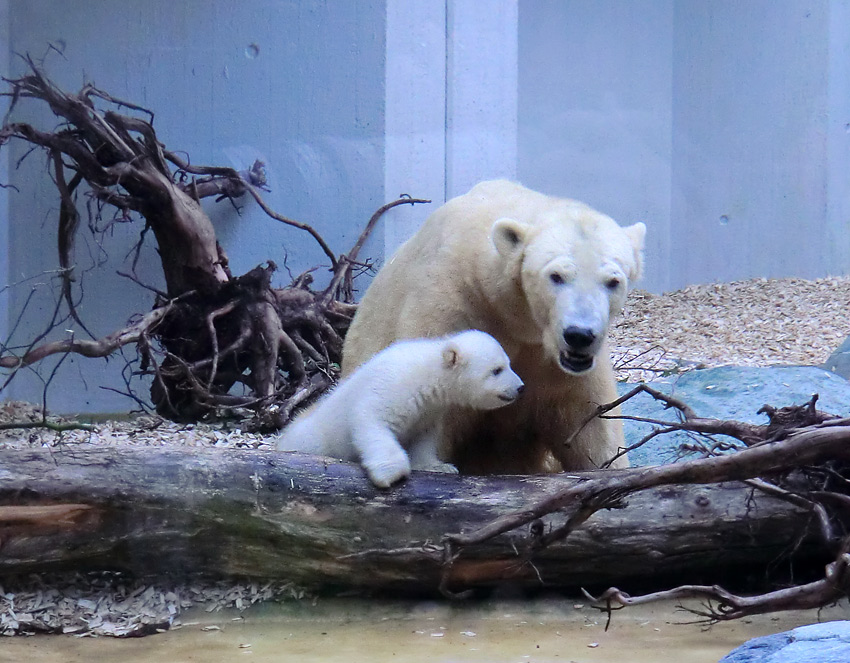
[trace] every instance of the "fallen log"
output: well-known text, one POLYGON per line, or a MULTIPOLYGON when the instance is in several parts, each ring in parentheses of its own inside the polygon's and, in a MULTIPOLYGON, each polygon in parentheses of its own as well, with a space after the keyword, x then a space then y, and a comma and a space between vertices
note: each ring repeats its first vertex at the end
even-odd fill
MULTIPOLYGON (((436 593, 442 582, 451 588, 490 587, 506 583, 523 588, 559 588, 602 585, 690 575, 722 577, 724 569, 769 562, 810 539, 811 511, 738 483, 660 486, 630 496, 625 507, 599 511, 566 538, 539 550, 529 559, 522 554, 542 520, 500 534, 467 549, 447 568, 444 563, 443 539, 448 533, 471 532, 581 482, 588 474, 511 477, 475 477, 414 472, 410 480, 386 492, 374 488, 357 465, 298 454, 256 450, 129 447, 55 448, 0 453, 0 576, 67 569, 118 569, 144 576, 172 576, 195 572, 210 576, 289 580, 306 587, 436 593)), ((545 527, 557 527, 557 512, 545 527)))

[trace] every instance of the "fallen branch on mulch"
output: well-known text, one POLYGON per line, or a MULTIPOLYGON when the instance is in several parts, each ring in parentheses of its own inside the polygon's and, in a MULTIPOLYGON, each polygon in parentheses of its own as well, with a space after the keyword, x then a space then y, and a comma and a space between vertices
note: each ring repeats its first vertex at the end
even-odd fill
MULTIPOLYGON (((525 589, 669 585, 670 578, 708 580, 655 598, 683 596, 688 587, 711 588, 711 577, 740 567, 769 566, 788 556, 799 571, 838 557, 849 519, 842 506, 850 489, 846 468, 850 446, 850 426, 827 421, 739 452, 659 467, 528 477, 473 477, 415 472, 409 481, 386 492, 374 488, 356 464, 269 450, 263 438, 225 429, 200 430, 197 426, 156 425, 153 416, 103 433, 64 432, 51 443, 47 433, 4 449, 0 457, 0 573, 5 578, 55 572, 56 568, 119 572, 147 584, 179 582, 185 574, 201 572, 209 578, 240 578, 263 585, 272 580, 322 592, 326 589, 416 595, 509 585, 525 589), (815 505, 823 506, 828 527, 824 527, 815 505)), ((837 564, 830 579, 761 600, 768 609, 801 607, 836 596, 847 589, 837 564)), ((718 611, 734 616, 761 601, 719 588, 713 596, 729 599, 718 611)), ((602 602, 647 600, 612 588, 602 602)))
MULTIPOLYGON (((728 435, 744 443, 738 450, 725 445, 726 453, 717 452, 718 446, 702 447, 708 457, 673 464, 595 473, 527 508, 505 515, 471 531, 445 535, 445 567, 441 588, 445 594, 455 595, 451 585, 452 567, 469 551, 504 534, 528 526, 528 534, 517 556, 529 565, 550 546, 563 541, 601 510, 625 508, 626 498, 649 488, 741 481, 756 490, 807 510, 815 523, 820 545, 825 554, 837 554, 824 581, 745 601, 722 589, 690 586, 671 592, 695 593, 725 600, 716 614, 742 615, 748 610, 772 610, 809 607, 813 602, 823 606, 838 597, 850 595, 850 576, 847 572, 847 533, 850 529, 850 420, 816 411, 817 394, 805 405, 777 409, 766 405, 760 410, 769 416, 769 424, 759 426, 740 422, 700 418, 683 402, 642 384, 615 402, 601 406, 595 415, 604 415, 639 393, 645 392, 680 412, 683 420, 675 422, 636 418, 660 426, 632 448, 655 435, 676 430, 687 430, 706 435, 728 435)), ((619 589, 610 589, 600 600, 617 600, 625 606, 631 599, 619 589)), ((649 597, 666 598, 671 595, 662 591, 649 597)))

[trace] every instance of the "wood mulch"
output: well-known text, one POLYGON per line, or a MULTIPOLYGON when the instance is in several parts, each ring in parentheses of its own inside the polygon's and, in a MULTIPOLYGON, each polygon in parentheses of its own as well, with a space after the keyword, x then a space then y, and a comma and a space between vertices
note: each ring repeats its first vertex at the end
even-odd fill
POLYGON ((698 285, 658 296, 638 289, 630 294, 622 316, 616 320, 611 331, 612 349, 619 378, 630 381, 649 380, 660 372, 703 366, 733 365, 750 366, 795 365, 822 365, 850 333, 850 277, 829 277, 817 280, 789 279, 756 279, 735 282, 698 285))

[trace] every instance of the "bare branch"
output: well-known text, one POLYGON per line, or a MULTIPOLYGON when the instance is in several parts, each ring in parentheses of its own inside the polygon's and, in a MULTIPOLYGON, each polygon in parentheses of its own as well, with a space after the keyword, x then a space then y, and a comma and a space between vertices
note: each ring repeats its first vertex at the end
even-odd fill
POLYGON ((238 300, 231 300, 230 302, 209 313, 206 319, 206 325, 209 332, 212 349, 212 357, 210 375, 208 381, 207 390, 211 389, 214 383, 218 367, 219 356, 218 335, 215 326, 215 322, 216 318, 229 313, 235 310, 239 304, 238 300))
POLYGON ((340 298, 339 290, 342 283, 342 299, 350 302, 353 296, 351 281, 351 267, 356 264, 359 253, 378 221, 385 212, 399 205, 406 204, 430 203, 430 200, 412 198, 405 194, 396 200, 385 204, 374 213, 352 248, 346 255, 340 258, 340 267, 335 267, 333 278, 323 294, 323 298, 340 298))
POLYGON ((330 261, 332 270, 335 271, 338 269, 338 260, 336 256, 321 236, 312 226, 283 216, 273 211, 265 202, 257 190, 248 180, 242 178, 247 190, 266 214, 272 218, 285 224, 298 228, 307 232, 314 238, 330 261))
POLYGON ((33 429, 37 429, 41 428, 57 432, 62 432, 72 430, 79 430, 94 431, 95 427, 90 424, 75 422, 53 422, 46 420, 34 422, 18 422, 0 423, 0 430, 33 429))
POLYGON ((753 615, 785 610, 799 610, 822 607, 833 603, 850 594, 850 556, 846 539, 836 560, 827 565, 824 579, 750 597, 736 595, 716 585, 684 585, 671 589, 634 597, 616 588, 610 588, 597 597, 584 593, 593 603, 605 603, 609 610, 612 603, 622 606, 633 606, 662 600, 700 598, 715 601, 717 605, 708 604, 704 610, 689 609, 689 611, 712 622, 725 621, 753 615))
POLYGON ((634 468, 626 470, 600 472, 598 477, 586 479, 529 508, 495 520, 484 527, 468 533, 447 535, 448 540, 459 545, 472 545, 526 524, 558 509, 570 519, 574 516, 578 519, 543 536, 540 544, 545 545, 565 537, 587 518, 578 517, 586 512, 586 504, 590 502, 598 509, 613 500, 618 500, 631 493, 652 487, 673 484, 697 484, 750 479, 769 474, 790 470, 802 465, 813 464, 826 458, 850 460, 850 426, 811 429, 784 439, 748 448, 733 454, 695 460, 667 465, 634 468))
POLYGON ((14 369, 32 364, 50 355, 69 352, 78 354, 88 357, 105 357, 124 345, 138 341, 143 333, 148 333, 155 328, 171 311, 174 303, 170 302, 154 310, 142 317, 139 322, 112 333, 96 341, 68 339, 46 343, 30 350, 20 357, 7 355, 0 358, 0 368, 10 368, 14 369))
POLYGON ((95 338, 79 317, 73 298, 71 284, 75 280, 73 258, 75 240, 80 217, 72 198, 72 194, 83 179, 81 173, 77 172, 70 182, 66 182, 61 154, 55 150, 51 150, 51 156, 53 161, 55 182, 60 194, 60 209, 58 229, 58 240, 59 262, 62 269, 62 289, 70 315, 91 338, 95 338))

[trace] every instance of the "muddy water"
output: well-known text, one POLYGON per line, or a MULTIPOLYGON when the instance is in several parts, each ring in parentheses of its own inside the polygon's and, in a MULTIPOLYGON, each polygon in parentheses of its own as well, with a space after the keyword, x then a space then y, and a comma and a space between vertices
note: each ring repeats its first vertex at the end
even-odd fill
POLYGON ((684 661, 691 663, 713 663, 747 639, 819 621, 850 618, 850 608, 846 603, 828 610, 784 613, 706 627, 681 623, 693 618, 670 602, 616 612, 606 633, 604 615, 573 601, 496 602, 485 604, 397 603, 340 600, 323 601, 316 605, 264 605, 238 615, 231 613, 187 613, 182 628, 140 639, 84 638, 46 636, 0 640, 0 661, 12 663, 112 663, 173 663, 192 662, 215 663, 282 661, 341 663, 396 661, 401 663, 514 662, 572 661, 579 663, 602 661, 629 663, 684 661))

